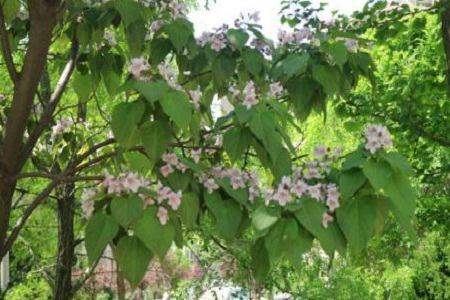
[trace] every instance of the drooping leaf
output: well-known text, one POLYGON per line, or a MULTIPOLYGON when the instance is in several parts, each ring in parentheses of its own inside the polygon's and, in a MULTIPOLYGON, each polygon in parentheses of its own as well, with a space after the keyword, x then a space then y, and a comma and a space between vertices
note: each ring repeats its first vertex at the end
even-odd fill
POLYGON ((155 103, 155 102, 160 100, 163 96, 163 95, 169 91, 169 87, 168 86, 165 82, 161 81, 152 82, 144 81, 137 81, 135 82, 134 83, 134 88, 140 93, 151 103, 155 103))
POLYGON ((296 75, 300 75, 306 71, 310 57, 309 53, 305 53, 300 55, 296 54, 291 54, 285 59, 281 62, 283 71, 287 78, 290 78, 296 75))
POLYGON ((154 253, 161 259, 164 259, 165 256, 173 242, 175 237, 175 229, 173 224, 170 220, 165 226, 161 224, 157 216, 157 208, 153 206, 145 209, 138 220, 134 223, 132 225, 135 234, 145 245, 149 249, 154 253))
POLYGON ((269 228, 279 220, 279 217, 275 215, 270 214, 266 207, 265 206, 261 206, 255 210, 252 215, 252 223, 254 227, 257 231, 263 231, 269 228))
POLYGON ((336 250, 342 255, 345 253, 346 245, 345 237, 337 225, 336 221, 328 223, 328 228, 324 228, 322 225, 322 218, 327 209, 323 203, 320 203, 313 199, 309 198, 302 198, 301 203, 301 208, 294 214, 298 220, 312 235, 316 237, 327 254, 331 255, 336 250))
POLYGON ((160 101, 162 107, 164 111, 175 123, 178 127, 184 130, 187 130, 191 121, 192 115, 192 105, 190 104, 188 96, 184 92, 178 91, 171 91, 171 92, 164 94, 160 101))
POLYGON ((324 65, 315 65, 312 69, 312 74, 314 79, 322 85, 327 95, 332 96, 339 92, 341 88, 341 76, 339 72, 336 68, 330 66, 324 65))
POLYGON ((359 150, 358 150, 351 153, 346 156, 346 159, 342 165, 342 170, 349 170, 353 168, 358 168, 363 166, 367 159, 366 156, 363 151, 359 150))
POLYGON ((238 234, 241 223, 243 217, 243 213, 239 205, 231 199, 223 200, 217 192, 210 194, 207 192, 204 194, 206 205, 211 212, 215 219, 215 226, 219 236, 223 237, 225 240, 230 241, 238 234))
POLYGON ((251 248, 251 263, 253 274, 255 278, 258 282, 264 282, 264 281, 269 273, 270 269, 270 262, 268 253, 265 244, 264 239, 261 238, 254 243, 251 248))
POLYGON ((383 161, 375 161, 374 158, 366 161, 363 167, 363 171, 366 176, 373 187, 378 190, 384 188, 389 182, 392 175, 392 170, 389 164, 383 161))
POLYGON ((128 228, 129 224, 135 220, 141 214, 144 205, 142 200, 139 196, 135 195, 131 195, 126 197, 116 197, 112 200, 111 205, 111 214, 118 223, 122 225, 125 229, 128 228))
POLYGON ((140 283, 147 271, 148 266, 153 256, 152 252, 146 248, 144 244, 136 237, 132 236, 128 236, 121 238, 117 246, 116 253, 116 257, 118 264, 120 272, 125 279, 134 287, 140 283))
POLYGON ((238 50, 240 50, 244 47, 247 42, 249 38, 249 34, 242 30, 238 29, 229 29, 227 32, 227 37, 231 44, 235 46, 238 50))
POLYGON ((228 155, 232 163, 238 161, 245 152, 250 145, 251 137, 251 133, 247 130, 249 129, 236 127, 229 130, 223 135, 223 144, 224 148, 228 155))
POLYGON ((145 150, 145 152, 148 156, 151 162, 154 164, 161 158, 162 154, 166 151, 168 144, 171 139, 171 135, 170 128, 162 121, 150 121, 145 123, 141 126, 140 131, 141 140, 145 150))
POLYGON ((183 48, 187 43, 189 39, 193 34, 193 27, 192 23, 185 19, 180 18, 167 25, 164 29, 167 33, 171 41, 179 53, 183 48))
POLYGON ((395 152, 391 152, 387 153, 385 152, 381 152, 380 155, 383 158, 390 164, 392 168, 399 172, 403 172, 405 175, 410 176, 414 174, 414 172, 412 168, 405 157, 400 154, 395 152))
POLYGON ((122 103, 117 105, 114 109, 112 115, 112 119, 111 126, 114 136, 117 140, 123 147, 127 149, 135 145, 139 140, 139 136, 138 125, 142 118, 144 113, 145 107, 143 103, 139 101, 135 102, 129 103, 122 103))
POLYGON ((90 218, 86 227, 85 234, 85 245, 90 266, 93 265, 102 254, 107 245, 111 242, 118 232, 119 226, 112 217, 102 213, 97 213, 90 218))
POLYGON ((181 219, 185 225, 188 229, 192 229, 196 227, 198 215, 199 215, 200 207, 198 196, 194 193, 184 193, 182 199, 181 204, 178 210, 180 214, 181 219))
POLYGON ((242 56, 245 66, 250 73, 256 76, 260 75, 263 69, 265 60, 261 52, 255 49, 247 48, 245 48, 242 52, 242 56))
POLYGON ((93 79, 91 75, 89 74, 82 74, 78 72, 75 72, 73 80, 73 86, 74 90, 77 95, 80 102, 83 103, 87 102, 94 88, 93 83, 93 79))
POLYGON ((343 200, 349 199, 363 186, 366 181, 366 177, 361 169, 357 169, 355 168, 342 172, 340 176, 339 183, 341 195, 343 200))

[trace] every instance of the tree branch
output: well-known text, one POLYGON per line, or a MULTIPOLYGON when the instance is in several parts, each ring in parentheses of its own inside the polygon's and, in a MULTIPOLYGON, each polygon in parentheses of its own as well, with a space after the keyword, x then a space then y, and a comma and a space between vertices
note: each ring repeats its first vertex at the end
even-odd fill
POLYGON ((6 27, 4 14, 3 9, 3 8, 0 4, 0 39, 3 57, 10 77, 15 86, 18 82, 20 78, 13 61, 12 54, 8 37, 8 33, 6 27))

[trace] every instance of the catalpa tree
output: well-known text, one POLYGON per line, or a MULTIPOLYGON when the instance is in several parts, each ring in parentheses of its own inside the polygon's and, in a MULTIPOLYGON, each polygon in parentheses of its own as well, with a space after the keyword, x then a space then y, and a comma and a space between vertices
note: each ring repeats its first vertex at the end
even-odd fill
MULTIPOLYGON (((412 237, 415 198, 408 179, 412 172, 406 160, 392 149, 392 140, 387 129, 379 125, 368 125, 361 137, 361 146, 350 153, 318 146, 313 154, 303 155, 293 143, 300 125, 313 111, 326 114, 326 108, 333 100, 347 96, 360 79, 371 80, 373 67, 365 41, 318 21, 308 1, 285 1, 282 19, 292 29, 279 32, 279 40, 274 42, 264 37, 258 24, 258 15, 242 15, 233 26, 224 26, 196 38, 192 23, 187 20, 185 4, 179 2, 121 0, 99 1, 30 0, 26 1, 4 0, 0 12, 0 33, 3 57, 10 81, 3 86, 0 155, 0 258, 9 251, 32 213, 42 202, 57 198, 60 227, 58 267, 56 283, 65 291, 72 285, 70 274, 76 243, 73 236, 73 207, 80 205, 87 219, 84 242, 90 266, 94 267, 107 246, 112 248, 122 276, 133 286, 139 284, 151 259, 163 259, 173 244, 183 248, 183 238, 193 232, 202 236, 204 226, 212 227, 216 238, 232 244, 245 235, 253 240, 248 249, 252 259, 252 275, 261 282, 279 259, 287 259, 296 267, 316 238, 327 254, 361 253, 373 235, 381 232, 386 219, 392 214, 412 237), (24 186, 38 185, 15 224, 11 224, 13 202, 23 199, 24 186)), ((65 299, 74 293, 70 292, 56 295, 56 299, 65 299)))

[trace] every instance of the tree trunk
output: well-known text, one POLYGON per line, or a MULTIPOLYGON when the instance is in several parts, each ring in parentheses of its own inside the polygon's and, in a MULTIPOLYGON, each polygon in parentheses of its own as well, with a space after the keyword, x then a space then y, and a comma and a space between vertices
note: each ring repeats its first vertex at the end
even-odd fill
POLYGON ((63 299, 66 300, 72 299, 72 266, 74 262, 74 204, 75 200, 74 193, 74 184, 72 183, 63 186, 57 190, 59 195, 58 196, 58 256, 57 261, 53 300, 59 300, 63 299))

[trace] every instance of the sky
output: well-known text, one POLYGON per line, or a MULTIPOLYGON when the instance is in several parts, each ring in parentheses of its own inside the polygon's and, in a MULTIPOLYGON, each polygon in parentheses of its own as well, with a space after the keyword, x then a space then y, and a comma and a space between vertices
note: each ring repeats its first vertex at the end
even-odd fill
MULTIPOLYGON (((278 13, 281 7, 280 0, 217 0, 215 4, 210 0, 210 10, 200 9, 189 14, 189 19, 194 22, 196 32, 200 34, 205 31, 210 31, 214 28, 218 27, 224 23, 232 25, 234 20, 238 17, 240 13, 252 13, 259 10, 261 19, 260 23, 263 27, 263 33, 268 37, 272 39, 276 39, 278 30, 281 26, 278 13)), ((341 13, 350 14, 355 10, 362 8, 366 0, 316 0, 311 1, 316 4, 320 2, 328 2, 328 11, 337 10, 341 13)))

